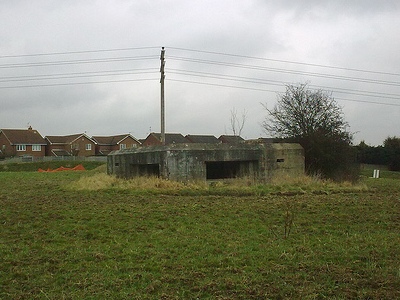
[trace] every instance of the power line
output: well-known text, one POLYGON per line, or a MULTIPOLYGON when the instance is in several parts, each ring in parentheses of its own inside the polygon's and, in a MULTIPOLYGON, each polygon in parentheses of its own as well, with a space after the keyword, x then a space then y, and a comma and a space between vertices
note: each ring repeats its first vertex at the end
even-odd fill
MULTIPOLYGON (((208 83, 196 81, 186 80, 172 79, 168 79, 168 81, 172 81, 179 82, 196 84, 212 86, 231 88, 250 90, 259 91, 270 92, 275 93, 279 93, 279 91, 260 88, 256 88, 239 86, 228 85, 224 84, 208 83)), ((335 99, 344 101, 357 102, 359 103, 376 104, 388 106, 393 106, 400 107, 400 104, 389 103, 373 101, 368 101, 351 99, 341 98, 336 98, 335 96, 335 99)))
MULTIPOLYGON (((268 67, 260 65, 238 63, 197 58, 192 58, 177 56, 168 56, 167 58, 171 60, 222 66, 262 71, 311 76, 325 78, 373 84, 377 84, 397 87, 400 86, 400 82, 339 75, 268 67)), ((106 71, 80 72, 14 76, 0 77, 0 82, 32 81, 37 80, 72 79, 76 78, 108 76, 116 76, 146 74, 154 72, 159 69, 151 68, 144 68, 142 69, 137 69, 106 71)), ((159 59, 159 55, 143 55, 139 56, 122 56, 99 58, 77 59, 60 60, 39 62, 17 63, 0 64, 0 68, 5 69, 39 67, 80 64, 94 64, 120 62, 139 60, 152 60, 159 59)), ((375 74, 395 76, 400 76, 400 74, 377 71, 338 67, 301 62, 247 56, 218 52, 206 51, 173 47, 168 47, 172 49, 191 52, 257 60, 262 61, 268 61, 348 71, 355 71, 367 74, 375 74)), ((171 69, 169 73, 186 76, 194 76, 204 78, 209 78, 255 84, 281 86, 287 84, 281 81, 256 78, 186 70, 178 69, 171 69)), ((122 48, 61 52, 57 52, 0 56, 0 59, 5 58, 15 58, 48 56, 102 53, 141 50, 158 49, 161 47, 131 47, 129 48, 122 48)), ((332 90, 336 93, 348 94, 369 97, 376 97, 399 100, 400 95, 396 94, 366 91, 358 89, 333 88, 314 85, 309 86, 332 90)), ((0 87, 0 89, 32 87, 38 87, 103 83, 153 80, 143 78, 142 79, 97 81, 83 82, 72 82, 10 86, 0 87)), ((276 92, 268 89, 249 87, 238 87, 224 84, 199 82, 187 80, 180 80, 184 82, 243 89, 276 92)), ((397 104, 336 98, 341 100, 368 103, 398 106, 397 104)), ((170 79, 176 81, 180 81, 177 79, 170 79)))
POLYGON ((391 106, 400 107, 400 104, 390 103, 381 102, 375 101, 361 100, 349 99, 337 97, 334 98, 337 100, 347 101, 360 103, 375 104, 387 106, 391 106))
POLYGON ((158 69, 152 68, 147 68, 143 69, 120 70, 110 71, 104 71, 84 72, 62 73, 50 74, 34 75, 12 76, 4 77, 0 77, 0 82, 7 82, 26 81, 45 80, 66 79, 70 79, 88 77, 113 76, 131 75, 142 74, 149 74, 154 73, 158 71, 158 69))
POLYGON ((277 93, 280 92, 275 90, 271 90, 260 88, 254 88, 239 86, 228 85, 224 84, 210 83, 195 81, 190 80, 186 80, 174 79, 169 78, 166 80, 171 81, 187 83, 190 83, 204 85, 212 86, 223 87, 233 88, 249 90, 259 91, 263 91, 277 93))
POLYGON ((5 58, 15 58, 30 57, 49 56, 62 55, 81 54, 96 53, 111 52, 124 51, 141 50, 154 49, 158 49, 161 47, 157 46, 154 46, 150 47, 138 47, 120 48, 104 49, 92 50, 88 50, 60 52, 54 52, 42 53, 30 54, 10 55, 6 55, 0 56, 0 59, 5 58))
POLYGON ((105 58, 97 59, 75 60, 52 61, 33 63, 9 64, 4 64, 0 65, 0 68, 16 68, 37 67, 48 66, 65 65, 80 64, 99 63, 103 63, 127 61, 140 60, 145 60, 158 59, 158 56, 153 55, 151 56, 147 56, 125 57, 105 58))
POLYGON ((178 50, 193 52, 209 54, 220 55, 224 56, 233 57, 252 59, 257 60, 277 62, 308 66, 316 67, 333 69, 358 72, 374 74, 387 75, 396 76, 400 76, 400 73, 393 73, 389 72, 377 71, 361 69, 334 66, 319 64, 301 62, 295 61, 266 58, 257 57, 242 55, 232 54, 220 52, 208 51, 191 49, 175 47, 169 47, 167 48, 178 50))
MULTIPOLYGON (((275 62, 292 64, 316 67, 349 71, 352 71, 365 73, 387 75, 396 76, 400 76, 400 73, 396 73, 370 70, 353 68, 343 67, 328 65, 311 63, 287 60, 276 59, 270 58, 241 55, 229 53, 213 51, 207 51, 203 50, 193 49, 178 47, 166 47, 170 49, 191 52, 208 54, 250 59, 265 61, 270 61, 275 62)), ((72 51, 54 52, 36 53, 30 54, 8 55, 4 55, 0 56, 0 59, 7 58, 37 57, 44 56, 69 55, 81 54, 102 53, 112 52, 131 51, 141 50, 160 49, 160 46, 147 46, 143 47, 136 47, 114 48, 104 49, 86 50, 72 51)))
MULTIPOLYGON (((87 77, 114 76, 144 74, 155 73, 159 69, 151 68, 144 68, 146 69, 141 69, 105 71, 65 73, 37 75, 33 76, 18 76, 0 77, 0 82, 32 81, 37 80, 45 80, 66 79, 83 78, 87 77)), ((206 78, 211 78, 248 83, 273 85, 278 86, 286 85, 287 83, 280 81, 229 75, 220 74, 205 72, 200 72, 177 69, 171 69, 171 74, 185 75, 206 78)), ((377 97, 400 100, 399 96, 395 94, 370 92, 366 91, 355 90, 318 86, 314 86, 326 89, 333 90, 338 93, 344 93, 372 97, 377 97)), ((111 81, 83 82, 53 84, 45 84, 12 86, 2 87, 5 88, 32 87, 62 85, 85 84, 95 83, 116 82, 124 82, 120 80, 111 81)), ((250 88, 248 89, 268 91, 271 90, 250 88)), ((221 83, 219 86, 230 87, 221 83)))
MULTIPOLYGON (((243 82, 250 83, 259 84, 276 85, 280 86, 288 84, 283 81, 269 80, 254 78, 238 76, 220 74, 204 72, 189 71, 185 70, 175 69, 171 69, 169 73, 181 75, 185 75, 206 78, 212 78, 224 80, 243 82)), ((338 93, 343 93, 363 96, 374 97, 378 97, 390 99, 400 100, 400 95, 396 94, 384 93, 364 91, 330 87, 316 86, 310 85, 310 87, 314 87, 321 88, 325 90, 332 90, 338 93)))
MULTIPOLYGON (((177 57, 171 56, 172 59, 182 60, 200 63, 206 63, 245 68, 265 70, 270 71, 314 76, 318 76, 328 78, 357 81, 370 83, 392 85, 398 86, 400 83, 396 82, 351 77, 325 74, 283 69, 275 68, 270 68, 251 65, 237 64, 215 61, 196 59, 192 59, 181 57, 177 57)), ((6 64, 0 65, 0 68, 8 68, 25 67, 54 65, 87 63, 108 62, 142 59, 155 59, 159 56, 141 56, 137 57, 117 57, 96 59, 82 60, 55 61, 35 63, 11 64, 6 64)), ((3 56, 4 57, 14 57, 33 56, 56 55, 66 54, 89 53, 135 50, 152 49, 157 47, 138 47, 134 48, 127 48, 105 49, 80 51, 66 52, 43 53, 37 54, 15 55, 3 56)), ((267 59, 263 58, 215 52, 172 47, 172 49, 176 49, 201 53, 214 54, 236 57, 242 57, 263 60, 270 60, 288 63, 293 63, 305 65, 310 65, 314 66, 344 69, 348 69, 349 68, 344 68, 321 65, 294 62, 281 60, 267 59)), ((355 69, 351 69, 353 70, 383 74, 400 75, 391 73, 370 71, 355 69)))
POLYGON ((151 78, 145 79, 141 78, 143 79, 136 79, 116 80, 97 81, 81 82, 77 82, 71 83, 73 82, 65 83, 44 84, 27 85, 13 86, 6 86, 0 87, 0 89, 6 89, 25 88, 46 87, 59 86, 80 85, 93 84, 114 83, 132 82, 139 81, 159 81, 159 78, 155 79, 156 78, 151 78))
POLYGON ((334 75, 319 73, 308 72, 282 69, 265 67, 254 65, 241 64, 233 63, 222 62, 210 60, 194 59, 181 57, 171 56, 168 57, 174 60, 191 62, 205 64, 219 65, 238 68, 250 69, 255 70, 276 72, 283 73, 312 76, 324 78, 328 78, 332 79, 353 81, 366 83, 370 83, 383 85, 394 86, 400 86, 400 82, 387 81, 371 79, 334 75))

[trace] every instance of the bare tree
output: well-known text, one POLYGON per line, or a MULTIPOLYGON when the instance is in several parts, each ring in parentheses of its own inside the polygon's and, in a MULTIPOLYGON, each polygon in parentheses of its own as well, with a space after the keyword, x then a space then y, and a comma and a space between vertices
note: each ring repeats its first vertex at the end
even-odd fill
POLYGON ((268 109, 266 105, 263 106, 267 110, 269 117, 263 123, 263 127, 267 132, 271 133, 280 138, 289 138, 306 137, 319 132, 329 136, 336 135, 340 135, 349 140, 350 136, 347 131, 348 123, 344 120, 344 116, 342 110, 335 101, 330 92, 319 90, 314 91, 307 89, 307 84, 302 84, 298 86, 287 85, 285 94, 279 96, 278 102, 272 110, 268 109))
POLYGON ((332 178, 339 176, 338 173, 345 170, 350 165, 349 160, 351 156, 351 146, 352 134, 347 131, 348 123, 345 121, 342 109, 333 98, 331 93, 321 90, 309 90, 306 84, 301 84, 297 86, 287 85, 285 93, 278 96, 278 101, 273 109, 268 109, 266 105, 263 106, 267 111, 268 115, 262 125, 265 130, 274 137, 300 143, 303 147, 305 151, 305 160, 306 168, 309 173, 319 173, 324 176, 332 178))
POLYGON ((247 119, 247 111, 244 109, 240 117, 238 117, 238 113, 236 109, 232 107, 231 112, 230 121, 231 129, 233 133, 234 136, 240 136, 244 127, 245 123, 247 119))

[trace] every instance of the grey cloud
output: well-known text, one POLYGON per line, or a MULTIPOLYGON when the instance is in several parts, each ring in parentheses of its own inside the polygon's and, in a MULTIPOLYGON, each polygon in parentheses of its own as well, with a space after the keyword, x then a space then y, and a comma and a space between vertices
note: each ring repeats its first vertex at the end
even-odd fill
MULTIPOLYGON (((0 28, 0 64, 129 56, 153 55, 155 59, 96 64, 56 65, 51 67, 19 68, 0 68, 0 77, 44 74, 49 73, 78 73, 124 69, 155 68, 153 81, 144 81, 10 89, 1 89, 6 83, 0 81, 0 127, 25 127, 28 121, 43 134, 69 134, 86 131, 96 135, 132 132, 139 138, 144 137, 150 130, 159 131, 159 46, 166 46, 167 56, 166 74, 167 130, 185 133, 223 134, 229 125, 229 111, 234 107, 248 110, 250 115, 244 130, 245 137, 253 138, 263 134, 260 124, 265 114, 260 103, 275 104, 277 91, 283 91, 285 83, 297 83, 307 81, 317 85, 400 94, 398 88, 295 74, 239 68, 227 65, 201 64, 167 59, 171 56, 181 56, 190 59, 205 59, 282 69, 362 77, 367 75, 279 62, 247 59, 246 56, 310 63, 395 72, 400 68, 398 35, 400 30, 398 1, 296 1, 292 0, 274 1, 155 1, 19 1, 3 2, 0 17, 5 25, 0 28), (173 75, 173 69, 180 69, 254 78, 282 82, 281 86, 218 80, 214 78, 181 76, 173 75), (7 55, 141 47, 156 46, 157 48, 131 51, 72 54, 59 56, 3 58, 7 55), (175 78, 199 82, 260 88, 268 91, 245 90, 171 81, 175 78), (179 50, 173 47, 239 55, 235 57, 179 50)), ((382 142, 388 132, 394 134, 398 127, 398 119, 381 106, 342 101, 349 122, 359 133, 356 137, 375 144, 382 142), (373 114, 379 119, 385 119, 388 125, 379 131, 376 126, 364 123, 365 115, 373 114)), ((76 82, 144 78, 145 74, 50 80, 42 82, 76 82)), ((362 96, 333 95, 362 100, 362 96)), ((395 82, 399 79, 386 78, 395 82)))

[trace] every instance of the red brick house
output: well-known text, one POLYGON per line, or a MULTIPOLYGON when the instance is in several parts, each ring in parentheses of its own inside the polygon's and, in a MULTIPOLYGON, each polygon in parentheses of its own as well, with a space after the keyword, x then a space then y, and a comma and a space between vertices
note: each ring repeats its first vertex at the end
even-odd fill
POLYGON ((125 149, 137 147, 141 145, 139 141, 130 134, 123 134, 125 135, 105 136, 92 136, 92 140, 96 142, 96 152, 95 150, 96 155, 108 155, 112 151, 125 149))
MULTIPOLYGON (((167 145, 172 144, 176 144, 189 143, 191 142, 182 135, 183 134, 177 133, 166 133, 165 136, 165 144, 167 145)), ((145 146, 158 145, 162 145, 161 140, 161 134, 159 133, 150 133, 147 137, 143 142, 142 145, 145 146)))
POLYGON ((46 141, 40 134, 37 130, 32 129, 32 126, 27 129, 0 129, 0 156, 4 157, 27 156, 37 157, 41 157, 45 156, 46 150, 46 141))
POLYGON ((46 136, 47 146, 46 155, 49 156, 94 156, 95 152, 96 142, 85 134, 73 134, 75 135, 59 136, 46 136))

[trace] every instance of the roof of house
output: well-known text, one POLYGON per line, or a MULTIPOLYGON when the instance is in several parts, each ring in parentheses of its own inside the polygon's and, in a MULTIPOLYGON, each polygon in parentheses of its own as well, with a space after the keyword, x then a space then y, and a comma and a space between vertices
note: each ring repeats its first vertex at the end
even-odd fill
POLYGON ((84 137, 88 139, 94 143, 96 143, 96 142, 85 134, 84 133, 82 134, 77 134, 62 136, 48 136, 44 137, 51 143, 49 144, 69 144, 73 142, 81 137, 84 137))
POLYGON ((242 137, 233 135, 221 135, 218 139, 224 143, 235 144, 241 143, 245 141, 244 140, 242 137))
POLYGON ((222 142, 215 137, 216 136, 210 135, 186 135, 185 138, 187 139, 192 143, 199 143, 216 144, 220 143, 222 142))
MULTIPOLYGON (((165 133, 165 144, 172 144, 185 143, 189 143, 191 142, 182 135, 183 134, 177 133, 165 133)), ((153 135, 157 140, 161 141, 161 133, 150 133, 150 135, 153 135)))
POLYGON ((123 135, 105 136, 92 136, 92 139, 100 145, 116 145, 123 141, 124 140, 129 137, 136 141, 136 142, 141 143, 130 134, 121 134, 123 135))
POLYGON ((22 144, 31 145, 46 145, 46 141, 45 140, 40 134, 37 130, 35 130, 30 127, 29 129, 0 129, 0 132, 4 134, 4 135, 10 143, 12 145, 22 144))

